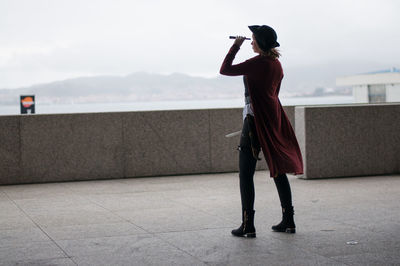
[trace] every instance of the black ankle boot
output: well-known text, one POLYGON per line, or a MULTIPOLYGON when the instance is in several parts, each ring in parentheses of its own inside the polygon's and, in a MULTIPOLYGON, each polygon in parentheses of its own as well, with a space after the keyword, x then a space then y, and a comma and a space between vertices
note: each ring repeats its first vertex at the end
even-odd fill
POLYGON ((277 225, 272 226, 272 230, 276 232, 283 232, 290 233, 294 234, 296 231, 295 227, 296 228, 293 217, 294 213, 293 207, 292 206, 287 208, 282 208, 282 221, 277 225))
POLYGON ((256 231, 254 225, 254 217, 255 211, 253 210, 244 210, 242 214, 242 222, 241 226, 237 229, 232 230, 232 235, 240 237, 244 237, 255 238, 256 236, 256 231))

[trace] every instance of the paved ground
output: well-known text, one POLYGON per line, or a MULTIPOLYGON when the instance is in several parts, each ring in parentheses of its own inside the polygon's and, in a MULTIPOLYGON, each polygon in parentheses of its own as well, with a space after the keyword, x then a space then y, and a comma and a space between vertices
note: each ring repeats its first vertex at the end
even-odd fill
POLYGON ((43 184, 11 186, 0 186, 0 265, 209 265, 400 265, 400 175, 306 181, 290 177, 295 203, 297 235, 270 232, 270 226, 280 220, 280 208, 275 187, 267 172, 256 172, 256 239, 234 238, 229 231, 240 224, 241 217, 237 173, 171 177, 43 184))

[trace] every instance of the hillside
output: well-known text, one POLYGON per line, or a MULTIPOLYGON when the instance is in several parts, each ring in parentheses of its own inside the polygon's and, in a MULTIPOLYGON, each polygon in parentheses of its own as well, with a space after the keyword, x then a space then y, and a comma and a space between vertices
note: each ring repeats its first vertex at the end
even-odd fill
POLYGON ((72 102, 77 103, 120 102, 159 100, 175 100, 179 99, 186 100, 196 99, 231 98, 241 97, 243 93, 241 78, 222 77, 212 78, 194 77, 182 74, 163 75, 138 72, 125 76, 105 76, 83 77, 36 85, 24 88, 10 89, 4 89, 0 90, 0 103, 5 104, 11 104, 15 102, 21 94, 35 94, 38 102, 47 103, 68 103, 72 102))
MULTIPOLYGON (((242 77, 233 77, 219 76, 212 78, 196 77, 178 73, 166 75, 142 72, 138 72, 123 76, 101 76, 81 77, 13 89, 0 89, 0 104, 16 104, 19 100, 19 94, 35 94, 37 103, 95 103, 174 100, 197 100, 239 98, 243 95, 242 77)), ((344 63, 285 68, 280 95, 284 97, 299 96, 310 96, 317 90, 322 92, 324 87, 339 94, 350 93, 349 88, 336 88, 335 83, 336 77, 350 75, 374 70, 384 67, 374 63, 366 63, 362 65, 354 63, 343 64, 344 63)))

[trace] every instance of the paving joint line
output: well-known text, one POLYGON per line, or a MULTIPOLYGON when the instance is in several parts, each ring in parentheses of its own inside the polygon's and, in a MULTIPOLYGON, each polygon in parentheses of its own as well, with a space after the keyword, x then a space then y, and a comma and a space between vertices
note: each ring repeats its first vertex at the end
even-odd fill
POLYGON ((5 193, 7 197, 22 213, 31 220, 32 223, 45 235, 63 252, 66 257, 63 257, 69 259, 76 265, 78 265, 68 253, 52 238, 37 222, 33 220, 31 216, 28 214, 5 192, 5 193))

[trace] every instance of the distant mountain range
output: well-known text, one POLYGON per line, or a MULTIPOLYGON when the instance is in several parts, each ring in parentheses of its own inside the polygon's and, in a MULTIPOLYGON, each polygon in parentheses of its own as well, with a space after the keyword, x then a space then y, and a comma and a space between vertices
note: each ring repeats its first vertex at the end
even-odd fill
POLYGON ((0 103, 5 104, 13 104, 21 94, 32 94, 36 95, 36 101, 44 103, 84 103, 125 102, 140 101, 175 100, 179 99, 186 100, 196 99, 231 98, 237 98, 242 96, 243 92, 241 80, 239 77, 234 78, 222 77, 212 78, 194 77, 179 73, 168 75, 153 74, 147 73, 139 72, 124 76, 104 76, 82 77, 43 84, 34 85, 29 87, 13 89, 4 89, 0 90, 0 103))
MULTIPOLYGON (((19 100, 19 95, 26 94, 35 94, 37 103, 97 103, 120 102, 175 100, 192 100, 232 98, 239 98, 243 96, 243 86, 241 77, 233 77, 219 76, 212 78, 196 77, 178 73, 167 75, 139 72, 124 76, 103 76, 81 77, 48 83, 35 85, 28 87, 12 89, 0 89, 0 104, 16 104, 19 100)), ((360 67, 349 64, 329 64, 322 66, 289 68, 285 69, 285 77, 282 83, 281 97, 312 95, 315 90, 321 95, 321 88, 330 88, 330 93, 335 92, 343 95, 343 89, 336 88, 335 83, 336 77, 370 71, 378 69, 364 65, 360 67)), ((349 93, 348 89, 344 92, 349 93)))

